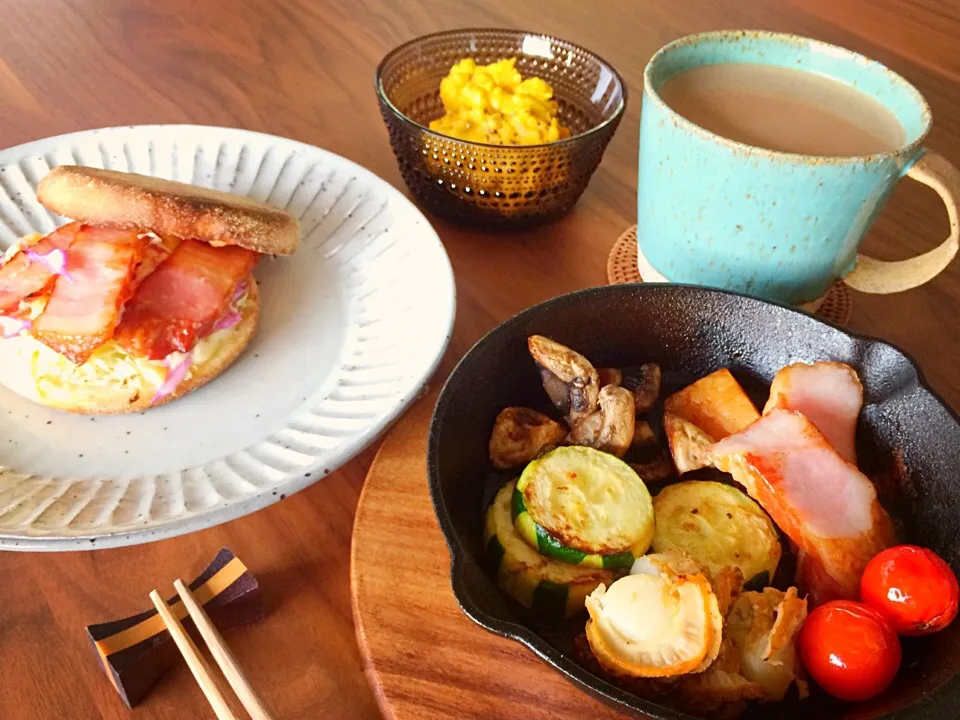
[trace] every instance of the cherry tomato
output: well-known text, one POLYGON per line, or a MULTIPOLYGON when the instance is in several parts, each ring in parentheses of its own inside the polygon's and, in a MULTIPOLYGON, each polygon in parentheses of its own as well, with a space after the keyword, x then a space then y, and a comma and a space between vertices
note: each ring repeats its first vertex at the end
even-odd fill
POLYGON ((901 660, 901 649, 899 639, 882 615, 866 605, 852 601, 838 600, 819 606, 810 613, 801 631, 799 642, 800 655, 812 678, 830 695, 847 701, 863 701, 875 696, 887 688, 897 673, 901 660))
POLYGON ((898 634, 908 636, 929 634, 943 629, 957 616, 960 588, 956 577, 947 563, 931 550, 911 545, 901 545, 884 550, 873 558, 866 568, 861 581, 861 600, 881 613, 898 634))

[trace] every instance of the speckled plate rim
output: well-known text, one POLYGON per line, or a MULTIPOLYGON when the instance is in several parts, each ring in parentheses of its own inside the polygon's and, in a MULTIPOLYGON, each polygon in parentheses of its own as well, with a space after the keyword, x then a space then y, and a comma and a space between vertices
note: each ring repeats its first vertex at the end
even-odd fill
MULTIPOLYGON (((516 622, 495 618, 473 603, 465 575, 464 562, 470 551, 459 542, 447 509, 438 491, 439 471, 436 447, 439 437, 439 418, 444 412, 449 401, 448 387, 458 380, 459 373, 473 354, 489 342, 493 335, 513 326, 522 324, 546 307, 556 304, 573 303, 584 297, 607 293, 614 294, 641 286, 650 293, 686 291, 732 296, 763 305, 771 305, 829 327, 848 337, 865 343, 885 346, 900 354, 913 367, 918 387, 941 405, 960 431, 960 417, 928 384, 918 363, 910 354, 893 344, 875 337, 850 331, 841 326, 784 304, 763 300, 732 291, 685 284, 624 283, 587 288, 555 297, 528 308, 500 324, 485 335, 461 358, 441 390, 428 431, 427 454, 428 487, 437 520, 450 554, 450 575, 453 594, 462 611, 477 624, 496 635, 514 640, 527 648, 576 686, 628 714, 635 716, 640 712, 653 720, 703 720, 696 716, 663 706, 626 691, 595 675, 552 646, 532 629, 516 622)), ((928 720, 931 702, 936 701, 939 707, 960 707, 960 676, 955 676, 936 690, 899 711, 875 718, 875 720, 928 720)))
POLYGON ((166 539, 209 528, 244 516, 273 504, 311 485, 349 461, 373 443, 422 394, 446 351, 452 335, 456 311, 456 291, 453 269, 441 240, 427 218, 407 197, 385 180, 353 161, 321 148, 289 138, 239 128, 182 124, 160 124, 96 128, 39 139, 0 150, 0 166, 8 165, 23 157, 96 134, 127 131, 193 133, 216 133, 228 138, 246 138, 288 146, 339 165, 374 186, 406 213, 412 213, 423 225, 420 235, 406 237, 407 244, 428 249, 437 254, 443 273, 430 278, 444 310, 444 326, 437 329, 437 342, 428 360, 397 395, 394 404, 342 444, 319 459, 303 472, 292 474, 273 487, 262 489, 245 498, 146 528, 126 528, 113 532, 52 536, 21 535, 0 530, 0 550, 25 551, 72 551, 121 547, 166 539))

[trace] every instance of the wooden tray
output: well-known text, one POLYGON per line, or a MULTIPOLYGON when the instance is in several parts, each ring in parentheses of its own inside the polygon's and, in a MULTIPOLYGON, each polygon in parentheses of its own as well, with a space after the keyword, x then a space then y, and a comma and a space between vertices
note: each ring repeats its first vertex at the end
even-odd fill
POLYGON ((386 717, 401 720, 464 718, 522 720, 569 718, 625 718, 586 695, 516 642, 493 635, 472 622, 460 609, 450 587, 448 551, 435 517, 427 485, 425 461, 428 425, 437 396, 436 389, 411 408, 385 439, 368 474, 356 513, 351 555, 351 589, 357 636, 367 675, 386 717))

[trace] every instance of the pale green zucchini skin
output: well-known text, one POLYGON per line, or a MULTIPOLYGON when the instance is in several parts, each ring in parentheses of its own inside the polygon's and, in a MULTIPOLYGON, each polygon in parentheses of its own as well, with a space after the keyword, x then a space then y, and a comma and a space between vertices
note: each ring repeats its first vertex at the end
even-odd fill
POLYGON ((601 583, 608 585, 619 575, 612 570, 575 565, 545 557, 527 544, 515 527, 511 512, 511 500, 516 484, 513 480, 500 489, 485 515, 484 536, 488 564, 496 573, 500 588, 544 621, 557 620, 574 616, 584 609, 585 599, 601 583))

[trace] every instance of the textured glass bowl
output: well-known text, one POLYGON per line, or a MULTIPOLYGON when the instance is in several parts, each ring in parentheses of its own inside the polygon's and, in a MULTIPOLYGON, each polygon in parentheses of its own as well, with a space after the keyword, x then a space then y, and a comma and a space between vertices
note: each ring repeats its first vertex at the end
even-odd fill
POLYGON ((466 224, 500 227, 519 227, 553 220, 569 211, 585 189, 623 115, 627 97, 625 84, 614 68, 598 56, 581 47, 553 37, 522 31, 487 29, 462 29, 423 36, 392 50, 378 65, 375 80, 380 107, 402 175, 415 198, 435 215, 466 224), (530 146, 501 146, 455 140, 427 129, 430 121, 444 115, 439 93, 440 83, 455 63, 469 56, 480 65, 515 56, 522 77, 540 76, 553 87, 561 123, 570 129, 571 137, 556 142, 530 146))

